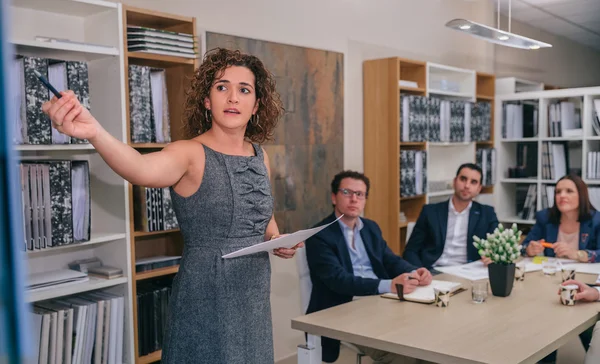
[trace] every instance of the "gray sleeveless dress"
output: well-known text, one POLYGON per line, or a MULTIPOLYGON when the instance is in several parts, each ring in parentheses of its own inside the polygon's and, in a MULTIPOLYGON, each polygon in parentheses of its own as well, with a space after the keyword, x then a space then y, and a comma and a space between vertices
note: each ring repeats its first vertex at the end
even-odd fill
POLYGON ((274 362, 270 299, 270 261, 266 252, 230 259, 222 259, 223 255, 264 241, 264 235, 273 211, 273 200, 267 171, 260 146, 254 144, 255 156, 250 157, 226 155, 204 146, 206 157, 205 169, 201 186, 192 196, 185 198, 171 191, 174 208, 184 240, 184 249, 179 271, 174 280, 170 302, 168 323, 161 362, 171 364, 201 363, 222 364, 268 364, 274 362))

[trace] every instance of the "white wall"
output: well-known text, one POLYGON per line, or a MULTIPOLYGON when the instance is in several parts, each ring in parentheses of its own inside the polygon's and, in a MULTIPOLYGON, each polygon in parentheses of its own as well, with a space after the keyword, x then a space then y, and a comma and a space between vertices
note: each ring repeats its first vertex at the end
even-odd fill
MULTIPOLYGON (((123 0, 128 5, 166 12, 196 17, 199 30, 204 30, 307 47, 331 50, 344 53, 345 88, 344 114, 344 167, 363 171, 362 62, 367 59, 394 56, 441 63, 488 72, 494 72, 494 46, 488 43, 445 28, 444 24, 449 20, 460 17, 488 24, 494 24, 494 6, 488 1, 440 0, 304 0, 300 1, 282 0, 170 0, 123 0)), ((301 314, 295 262, 273 259, 272 299, 275 353, 276 361, 296 353, 296 346, 304 340, 303 335, 290 328, 290 320, 301 314)), ((520 55, 510 55, 512 63, 517 65, 530 62, 520 55)))
MULTIPOLYGON (((553 44, 552 48, 542 49, 534 51, 525 51, 506 47, 496 46, 495 72, 497 77, 513 76, 557 86, 566 87, 600 86, 600 80, 600 51, 575 42, 567 38, 560 37, 534 27, 512 20, 511 32, 553 44)), ((508 20, 501 17, 502 28, 506 29, 508 20)))

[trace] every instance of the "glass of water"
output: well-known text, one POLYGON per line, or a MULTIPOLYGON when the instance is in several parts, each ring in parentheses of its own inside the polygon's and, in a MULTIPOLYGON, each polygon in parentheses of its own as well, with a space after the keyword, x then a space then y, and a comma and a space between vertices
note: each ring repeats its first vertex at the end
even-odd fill
POLYGON ((477 304, 485 302, 488 296, 488 281, 477 281, 472 283, 472 301, 477 304))
POLYGON ((553 276, 556 274, 557 270, 557 262, 555 258, 548 258, 542 262, 542 270, 544 275, 553 276))

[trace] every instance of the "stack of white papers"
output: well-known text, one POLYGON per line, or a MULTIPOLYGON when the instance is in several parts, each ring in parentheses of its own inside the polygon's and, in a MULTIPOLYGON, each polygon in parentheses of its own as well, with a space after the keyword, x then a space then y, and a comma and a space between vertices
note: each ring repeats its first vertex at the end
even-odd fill
POLYGON ((462 265, 455 266, 439 267, 435 267, 435 269, 441 272, 449 274, 469 280, 474 281, 488 279, 488 268, 479 260, 474 262, 473 262, 462 265))
POLYGON ((260 252, 270 252, 278 248, 291 248, 299 243, 304 241, 313 235, 326 228, 340 219, 343 215, 342 215, 334 221, 326 225, 320 226, 316 228, 301 230, 291 234, 245 248, 233 252, 222 256, 222 258, 232 258, 239 257, 260 252))
POLYGON ((29 276, 27 289, 28 288, 30 292, 53 288, 60 284, 60 285, 64 285, 84 282, 89 280, 87 274, 78 271, 67 269, 62 269, 60 270, 33 274, 29 276))

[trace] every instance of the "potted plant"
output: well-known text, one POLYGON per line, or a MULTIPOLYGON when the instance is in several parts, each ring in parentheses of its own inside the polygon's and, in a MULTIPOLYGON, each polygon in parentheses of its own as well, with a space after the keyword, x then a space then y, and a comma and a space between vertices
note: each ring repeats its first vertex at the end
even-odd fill
POLYGON ((520 255, 520 240, 522 233, 514 223, 510 229, 505 229, 502 224, 499 224, 492 234, 487 234, 485 239, 481 239, 477 236, 473 236, 474 244, 481 256, 489 258, 492 262, 488 267, 489 279, 492 292, 494 296, 505 297, 510 295, 513 285, 515 273, 515 263, 520 255))

